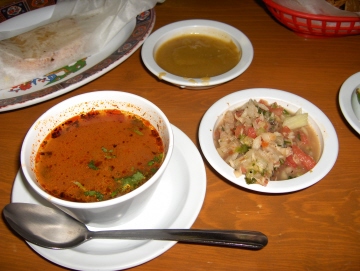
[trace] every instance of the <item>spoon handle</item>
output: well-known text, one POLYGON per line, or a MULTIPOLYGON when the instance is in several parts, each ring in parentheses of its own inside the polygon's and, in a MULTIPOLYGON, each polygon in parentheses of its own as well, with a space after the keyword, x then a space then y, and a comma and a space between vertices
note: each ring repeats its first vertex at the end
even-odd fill
POLYGON ((237 230, 208 230, 186 229, 148 229, 144 230, 124 230, 106 231, 90 232, 88 237, 89 239, 96 238, 108 238, 146 240, 162 240, 211 245, 231 247, 253 249, 255 250, 263 248, 268 242, 267 236, 260 232, 255 231, 237 230))

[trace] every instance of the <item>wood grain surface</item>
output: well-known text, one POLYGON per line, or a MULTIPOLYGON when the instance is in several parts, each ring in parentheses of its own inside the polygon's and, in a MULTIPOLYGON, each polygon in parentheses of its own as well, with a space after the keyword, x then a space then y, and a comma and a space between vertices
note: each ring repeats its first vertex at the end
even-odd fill
MULTIPOLYGON (((305 38, 294 33, 277 22, 269 13, 261 1, 247 0, 240 1, 226 0, 168 0, 155 7, 157 17, 154 30, 173 22, 189 19, 209 19, 224 22, 241 30, 252 42, 254 49, 254 59, 249 68, 239 77, 223 85, 207 90, 184 90, 160 81, 147 70, 142 63, 139 49, 123 63, 101 77, 79 88, 59 97, 26 108, 0 113, 0 209, 10 202, 13 183, 20 166, 19 159, 21 144, 28 129, 39 116, 52 106, 72 96, 96 90, 122 90, 143 96, 158 105, 168 117, 170 122, 182 130, 196 145, 201 153, 197 136, 199 124, 204 113, 212 104, 225 95, 243 89, 262 87, 284 90, 301 96, 318 106, 329 118, 336 129, 340 147, 337 162, 329 173, 317 184, 298 192, 277 195, 256 193, 233 185, 214 171, 204 158, 207 176, 207 190, 202 209, 192 228, 259 230, 269 237, 269 244, 263 249, 258 251, 183 244, 177 244, 160 256, 131 270, 314 270, 360 270, 360 178, 359 169, 360 137, 348 124, 343 116, 338 103, 339 88, 347 78, 360 70, 360 35, 337 38, 305 38)), ((64 270, 64 268, 51 263, 37 254, 20 238, 11 231, 3 219, 0 219, 0 270, 64 270)))

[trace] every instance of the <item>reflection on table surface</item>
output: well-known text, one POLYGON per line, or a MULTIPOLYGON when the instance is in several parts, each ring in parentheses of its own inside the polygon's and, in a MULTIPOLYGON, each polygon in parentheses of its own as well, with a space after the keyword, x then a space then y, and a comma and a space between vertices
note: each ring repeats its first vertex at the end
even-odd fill
MULTIPOLYGON (((27 130, 40 115, 52 106, 70 97, 83 93, 98 90, 123 90, 145 97, 162 109, 172 123, 186 134, 201 151, 198 142, 198 127, 203 115, 209 107, 223 96, 242 89, 261 87, 285 90, 303 97, 317 106, 325 113, 335 127, 339 140, 339 156, 332 170, 318 183, 306 189, 293 193, 273 195, 253 192, 236 186, 223 178, 204 160, 207 176, 207 191, 203 207, 192 228, 257 230, 267 234, 270 243, 263 249, 256 251, 184 244, 177 244, 160 256, 134 269, 139 270, 266 270, 270 268, 278 270, 360 270, 359 250, 360 246, 360 189, 358 168, 360 147, 358 134, 349 126, 340 109, 338 102, 339 89, 344 81, 360 70, 360 35, 337 38, 305 38, 294 33, 277 22, 266 9, 261 0, 247 1, 168 0, 156 6, 156 21, 154 30, 173 22, 189 19, 209 19, 226 23, 239 29, 250 39, 254 48, 254 59, 249 68, 239 77, 223 85, 205 90, 191 90, 181 89, 161 81, 147 70, 142 63, 139 49, 119 66, 92 82, 61 96, 42 103, 12 111, 0 113, 1 136, 0 141, 0 193, 1 209, 11 201, 11 193, 14 179, 20 167, 19 157, 21 145, 27 130)), ((2 219, 0 230, 3 239, 0 246, 2 253, 0 264, 2 270, 63 270, 65 269, 44 259, 31 249, 25 242, 12 232, 2 219)))

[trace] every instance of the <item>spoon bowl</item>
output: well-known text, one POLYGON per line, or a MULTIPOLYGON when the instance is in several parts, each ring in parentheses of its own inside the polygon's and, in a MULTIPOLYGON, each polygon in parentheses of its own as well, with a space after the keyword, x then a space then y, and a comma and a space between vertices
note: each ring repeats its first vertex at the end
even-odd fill
POLYGON ((255 231, 235 230, 209 230, 175 229, 116 230, 108 231, 91 231, 83 224, 60 210, 39 205, 26 203, 12 203, 5 206, 3 210, 3 214, 8 224, 22 237, 29 242, 39 246, 54 249, 63 249, 75 247, 86 241, 96 238, 106 238, 140 240, 162 240, 201 244, 253 249, 255 250, 263 248, 268 242, 267 236, 260 232, 255 231))

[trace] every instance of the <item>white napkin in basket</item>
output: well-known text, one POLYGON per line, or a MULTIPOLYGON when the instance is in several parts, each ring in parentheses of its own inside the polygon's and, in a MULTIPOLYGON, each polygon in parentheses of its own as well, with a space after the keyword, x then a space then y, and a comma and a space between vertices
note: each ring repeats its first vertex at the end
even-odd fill
POLYGON ((360 16, 360 13, 358 13, 341 10, 333 6, 324 0, 272 0, 275 2, 281 5, 290 9, 305 13, 306 13, 329 16, 342 16, 346 17, 348 16, 352 17, 356 17, 360 16))

